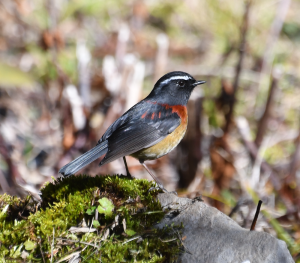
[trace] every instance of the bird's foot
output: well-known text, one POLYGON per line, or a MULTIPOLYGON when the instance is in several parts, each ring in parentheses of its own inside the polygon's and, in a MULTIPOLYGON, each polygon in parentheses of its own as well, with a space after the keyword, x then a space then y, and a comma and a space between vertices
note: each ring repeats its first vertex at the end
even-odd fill
POLYGON ((128 179, 135 179, 135 177, 133 177, 128 171, 127 175, 128 179))
POLYGON ((156 183, 157 185, 156 187, 152 187, 147 191, 149 192, 155 190, 161 190, 165 193, 172 193, 176 195, 177 195, 177 192, 175 191, 170 192, 166 189, 164 187, 162 184, 156 183))
POLYGON ((136 178, 132 176, 133 175, 127 173, 126 175, 124 174, 119 174, 117 175, 118 177, 127 178, 131 180, 133 179, 137 179, 136 178))

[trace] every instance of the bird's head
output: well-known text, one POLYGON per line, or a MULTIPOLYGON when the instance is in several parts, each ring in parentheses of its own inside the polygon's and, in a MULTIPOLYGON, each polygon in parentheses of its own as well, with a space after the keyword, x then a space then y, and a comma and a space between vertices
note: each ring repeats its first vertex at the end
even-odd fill
POLYGON ((204 84, 206 81, 196 81, 192 76, 187 73, 179 71, 175 71, 166 74, 157 81, 153 89, 147 98, 154 99, 158 102, 173 105, 186 105, 194 88, 198 85, 204 84))

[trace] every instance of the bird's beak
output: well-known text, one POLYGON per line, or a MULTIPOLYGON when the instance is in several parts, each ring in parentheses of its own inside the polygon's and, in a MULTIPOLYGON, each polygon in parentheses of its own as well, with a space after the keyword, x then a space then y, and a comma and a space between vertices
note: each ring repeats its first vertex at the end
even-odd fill
POLYGON ((197 81, 193 84, 191 85, 194 87, 195 87, 202 84, 206 83, 206 81, 204 81, 200 80, 202 81, 197 81))

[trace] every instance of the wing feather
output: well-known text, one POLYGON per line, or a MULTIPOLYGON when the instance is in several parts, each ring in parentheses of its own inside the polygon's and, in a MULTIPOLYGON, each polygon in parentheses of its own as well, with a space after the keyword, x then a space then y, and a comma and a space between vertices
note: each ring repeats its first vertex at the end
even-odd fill
POLYGON ((172 111, 172 109, 158 104, 153 104, 149 109, 149 105, 143 103, 134 114, 132 114, 130 119, 125 120, 112 131, 107 139, 108 141, 108 152, 100 163, 100 165, 110 162, 116 159, 136 152, 142 149, 147 148, 159 142, 176 129, 180 124, 181 120, 177 113, 172 111))

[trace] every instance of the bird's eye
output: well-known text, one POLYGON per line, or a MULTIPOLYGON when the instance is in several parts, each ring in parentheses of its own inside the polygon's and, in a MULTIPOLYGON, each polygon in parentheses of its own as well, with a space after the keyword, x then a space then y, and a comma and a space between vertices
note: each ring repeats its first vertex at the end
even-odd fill
POLYGON ((184 87, 185 86, 185 82, 183 80, 179 80, 181 81, 178 81, 178 85, 181 87, 184 87))

